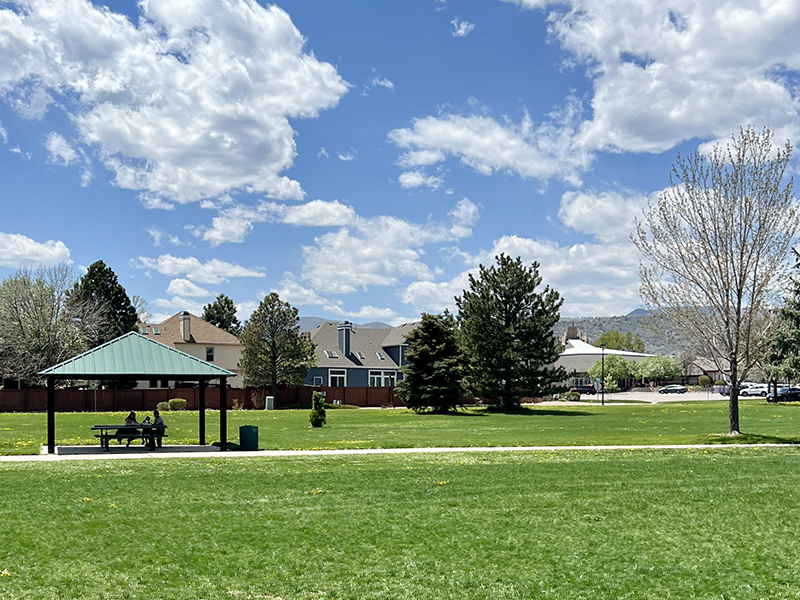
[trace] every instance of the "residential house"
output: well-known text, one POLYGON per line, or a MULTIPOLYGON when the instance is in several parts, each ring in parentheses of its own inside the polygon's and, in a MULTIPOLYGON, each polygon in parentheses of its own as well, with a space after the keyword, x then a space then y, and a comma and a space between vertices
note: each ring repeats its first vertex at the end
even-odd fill
POLYGON ((405 363, 406 342, 407 335, 417 327, 419 323, 409 323, 390 329, 379 329, 357 328, 349 321, 339 323, 327 322, 314 328, 309 333, 316 350, 316 364, 303 382, 308 385, 332 387, 392 387, 402 380, 402 367, 405 363))
MULTIPOLYGON (((221 329, 186 311, 181 311, 159 324, 138 323, 137 332, 148 337, 237 374, 236 376, 228 379, 228 384, 232 387, 243 387, 243 379, 238 370, 238 365, 242 352, 242 345, 237 337, 221 329)), ((174 387, 176 382, 154 380, 140 383, 138 387, 174 387)))

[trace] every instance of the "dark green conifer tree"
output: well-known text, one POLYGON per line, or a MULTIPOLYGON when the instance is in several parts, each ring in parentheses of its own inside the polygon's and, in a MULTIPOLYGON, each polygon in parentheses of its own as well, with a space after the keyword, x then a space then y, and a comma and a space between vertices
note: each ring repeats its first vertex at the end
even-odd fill
MULTIPOLYGON (((796 276, 792 280, 790 288, 782 306, 776 311, 776 318, 769 336, 764 364, 764 369, 771 381, 786 380, 797 380, 800 376, 800 282, 796 276)), ((794 249, 796 268, 800 268, 800 254, 794 249)))
POLYGON ((236 306, 232 299, 224 294, 220 294, 213 302, 204 306, 203 312, 201 318, 207 322, 236 336, 240 335, 242 328, 241 324, 236 315, 236 306))
POLYGON ((408 407, 418 412, 429 411, 444 413, 452 410, 462 403, 462 382, 463 372, 461 354, 457 339, 454 317, 446 311, 441 316, 423 313, 420 325, 407 336, 408 348, 405 356, 407 363, 403 368, 404 379, 397 386, 398 395, 408 407))
POLYGON ((468 390, 476 396, 507 409, 518 406, 524 397, 540 397, 560 389, 557 384, 567 377, 563 368, 556 368, 554 364, 559 357, 562 347, 553 334, 553 328, 559 319, 559 310, 563 301, 558 293, 547 285, 542 291, 536 291, 542 281, 537 261, 527 268, 520 259, 502 254, 496 258, 498 264, 490 267, 480 265, 479 277, 469 276, 469 289, 457 298, 459 330, 468 367, 466 375, 468 390))
POLYGON ((90 265, 86 273, 75 285, 69 295, 69 302, 71 309, 76 311, 79 306, 91 306, 102 314, 104 326, 91 343, 95 346, 102 344, 124 334, 136 330, 137 312, 123 286, 119 283, 117 275, 101 259, 90 265))

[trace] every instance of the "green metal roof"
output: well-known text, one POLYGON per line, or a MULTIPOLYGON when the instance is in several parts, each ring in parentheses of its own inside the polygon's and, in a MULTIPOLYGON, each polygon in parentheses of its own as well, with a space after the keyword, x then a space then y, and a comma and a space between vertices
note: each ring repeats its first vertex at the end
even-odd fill
POLYGON ((40 372, 39 375, 73 379, 154 378, 197 380, 234 376, 236 374, 135 332, 131 332, 40 372))

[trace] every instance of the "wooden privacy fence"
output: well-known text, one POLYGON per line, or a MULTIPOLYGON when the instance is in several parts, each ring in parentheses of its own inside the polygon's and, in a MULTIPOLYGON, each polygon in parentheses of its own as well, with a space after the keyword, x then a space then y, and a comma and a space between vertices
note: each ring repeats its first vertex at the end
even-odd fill
MULTIPOLYGON (((158 403, 178 398, 185 399, 189 410, 197 410, 199 405, 199 388, 179 388, 175 389, 105 390, 55 389, 57 411, 62 412, 107 412, 152 411, 158 403)), ((274 403, 275 408, 310 408, 313 391, 324 392, 328 403, 339 401, 343 404, 365 407, 405 406, 396 395, 394 387, 320 387, 299 386, 279 388, 274 403)), ((47 407, 47 389, 42 389, 0 390, 0 412, 26 412, 45 411, 47 407)), ((267 388, 227 388, 227 409, 264 409, 266 397, 271 394, 267 388)), ((219 388, 209 387, 205 391, 207 409, 219 409, 219 388)))

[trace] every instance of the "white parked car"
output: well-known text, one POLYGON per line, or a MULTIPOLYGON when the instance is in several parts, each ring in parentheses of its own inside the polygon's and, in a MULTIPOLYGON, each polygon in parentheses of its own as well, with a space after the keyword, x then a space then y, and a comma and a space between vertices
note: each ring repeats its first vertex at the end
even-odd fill
POLYGON ((746 397, 753 396, 757 396, 766 397, 769 392, 769 388, 768 384, 757 384, 744 389, 740 390, 740 396, 746 397))

